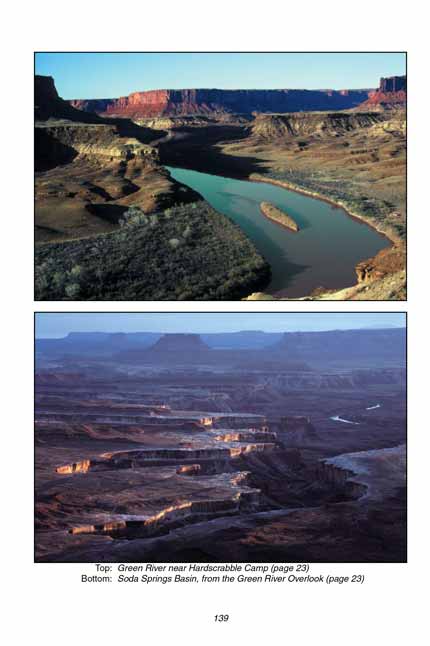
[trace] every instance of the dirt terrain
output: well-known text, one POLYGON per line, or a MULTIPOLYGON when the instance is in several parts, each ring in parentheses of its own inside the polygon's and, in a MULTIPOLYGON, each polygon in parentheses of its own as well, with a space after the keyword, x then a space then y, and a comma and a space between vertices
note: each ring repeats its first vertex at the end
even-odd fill
POLYGON ((356 334, 357 354, 341 351, 349 336, 343 338, 287 335, 270 348, 212 348, 196 335, 164 335, 139 352, 118 351, 117 338, 105 339, 97 352, 80 352, 83 340, 74 336, 65 355, 63 342, 37 344, 35 433, 36 459, 36 560, 41 561, 182 561, 404 561, 406 557, 405 518, 405 371, 402 333, 383 330, 356 334), (384 352, 376 351, 383 334, 387 339, 384 352))

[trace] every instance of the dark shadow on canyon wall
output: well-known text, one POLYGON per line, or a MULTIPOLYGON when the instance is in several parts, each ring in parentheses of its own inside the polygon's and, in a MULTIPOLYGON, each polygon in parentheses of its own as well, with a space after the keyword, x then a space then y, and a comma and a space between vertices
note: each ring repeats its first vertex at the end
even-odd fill
POLYGON ((179 167, 236 179, 247 179, 251 173, 257 173, 264 174, 265 170, 263 164, 264 160, 249 156, 234 157, 224 154, 215 146, 222 141, 237 141, 247 137, 247 129, 242 126, 227 125, 229 126, 211 126, 204 128, 180 128, 174 131, 177 136, 159 144, 159 153, 161 163, 166 166, 179 167))
POLYGON ((46 171, 60 165, 65 165, 71 162, 78 154, 75 149, 60 142, 59 140, 52 136, 42 128, 35 128, 35 158, 34 156, 35 172, 41 172, 46 171))

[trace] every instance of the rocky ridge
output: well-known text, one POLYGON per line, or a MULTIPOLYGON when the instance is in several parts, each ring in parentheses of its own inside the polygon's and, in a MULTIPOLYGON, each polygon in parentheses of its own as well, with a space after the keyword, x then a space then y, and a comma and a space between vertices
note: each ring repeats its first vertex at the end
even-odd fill
POLYGON ((255 137, 271 140, 302 136, 322 137, 326 136, 337 137, 351 131, 365 128, 369 129, 375 125, 384 121, 384 116, 376 112, 351 113, 341 112, 315 112, 309 113, 265 114, 258 114, 251 125, 250 134, 255 137))

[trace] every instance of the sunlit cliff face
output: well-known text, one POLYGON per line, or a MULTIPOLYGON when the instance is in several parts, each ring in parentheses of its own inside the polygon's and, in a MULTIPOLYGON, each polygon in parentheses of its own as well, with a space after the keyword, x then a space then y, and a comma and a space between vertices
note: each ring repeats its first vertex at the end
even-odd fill
POLYGON ((87 459, 80 462, 74 463, 67 465, 61 466, 56 468, 56 472, 60 474, 84 473, 89 471, 91 465, 91 461, 87 459))
POLYGON ((215 440, 220 441, 228 442, 235 441, 240 441, 241 437, 241 433, 232 433, 228 434, 224 434, 215 436, 215 440))
POLYGON ((262 443, 260 444, 250 444, 236 448, 230 448, 230 457, 236 457, 244 453, 250 453, 256 451, 263 451, 272 450, 276 447, 274 443, 262 443))
MULTIPOLYGON (((140 526, 140 530, 143 534, 152 535, 153 531, 156 531, 158 526, 164 526, 169 523, 179 520, 187 520, 194 514, 216 515, 226 512, 230 513, 238 512, 243 506, 248 507, 258 504, 259 490, 252 490, 248 491, 240 491, 236 493, 231 497, 213 500, 189 501, 182 502, 168 507, 148 518, 137 522, 140 526)), ((75 527, 69 530, 71 534, 106 534, 120 532, 124 534, 121 530, 127 530, 128 525, 127 521, 114 521, 100 525, 88 525, 79 527, 75 527)))
POLYGON ((214 419, 211 417, 205 417, 200 419, 200 424, 207 427, 213 426, 214 419))
POLYGON ((177 471, 175 472, 179 475, 198 475, 201 470, 201 465, 199 464, 194 464, 190 465, 185 465, 178 467, 177 471))

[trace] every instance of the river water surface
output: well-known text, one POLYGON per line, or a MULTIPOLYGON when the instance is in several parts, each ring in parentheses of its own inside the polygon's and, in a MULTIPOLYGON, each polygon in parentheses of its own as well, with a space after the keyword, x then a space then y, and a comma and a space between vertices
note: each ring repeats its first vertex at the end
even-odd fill
POLYGON ((362 222, 347 215, 343 209, 335 207, 326 202, 273 185, 227 178, 185 169, 167 167, 173 178, 197 191, 213 208, 227 216, 240 227, 271 266, 272 276, 270 284, 263 290, 272 295, 294 298, 308 295, 314 289, 320 287, 337 289, 350 286, 356 283, 355 265, 360 261, 371 257, 391 243, 386 238, 362 222), (262 201, 270 202, 287 212, 299 225, 300 230, 297 234, 269 220, 261 214, 260 205, 262 201))

